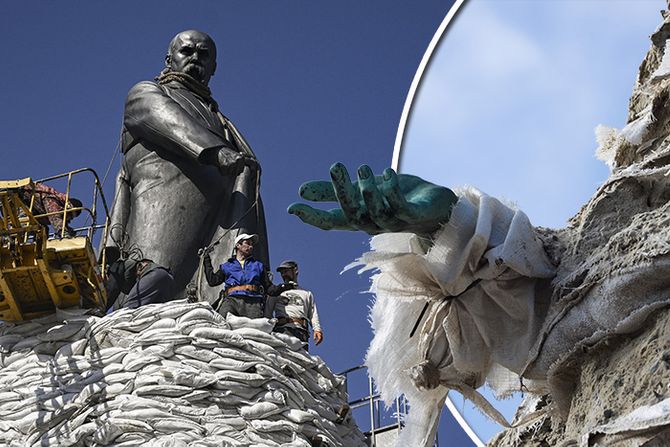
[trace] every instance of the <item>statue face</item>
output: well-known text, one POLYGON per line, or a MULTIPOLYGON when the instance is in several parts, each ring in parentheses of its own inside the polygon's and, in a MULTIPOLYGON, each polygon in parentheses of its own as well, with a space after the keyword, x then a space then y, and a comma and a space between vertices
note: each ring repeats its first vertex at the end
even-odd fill
POLYGON ((214 42, 207 34, 197 31, 186 31, 177 35, 171 42, 168 56, 166 58, 166 65, 173 71, 187 74, 205 85, 207 85, 216 68, 216 48, 214 42))

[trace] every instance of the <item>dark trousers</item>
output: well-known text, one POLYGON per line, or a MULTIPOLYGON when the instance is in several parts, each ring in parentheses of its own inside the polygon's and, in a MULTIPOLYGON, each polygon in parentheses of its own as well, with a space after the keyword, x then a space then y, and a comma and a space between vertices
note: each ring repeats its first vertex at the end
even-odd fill
POLYGON ((148 272, 139 278, 131 290, 127 297, 125 307, 134 309, 147 304, 166 302, 172 298, 174 278, 165 268, 156 268, 148 272))
POLYGON ((237 296, 231 295, 229 296, 220 297, 217 309, 216 309, 218 313, 225 317, 229 313, 238 316, 250 318, 264 318, 264 309, 265 299, 261 297, 257 297, 237 296))

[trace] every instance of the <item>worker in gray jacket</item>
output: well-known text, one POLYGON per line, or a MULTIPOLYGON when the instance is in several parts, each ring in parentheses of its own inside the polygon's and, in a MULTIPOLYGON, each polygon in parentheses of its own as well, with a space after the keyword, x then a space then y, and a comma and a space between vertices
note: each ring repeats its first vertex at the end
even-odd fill
POLYGON ((323 340, 323 334, 320 323, 316 304, 312 293, 298 286, 298 264, 292 260, 284 260, 277 269, 284 282, 278 286, 282 292, 278 296, 270 299, 274 304, 274 316, 278 319, 275 331, 292 335, 304 342, 307 350, 309 337, 309 325, 312 326, 315 344, 319 345, 323 340))
POLYGON ((107 301, 108 314, 123 307, 134 309, 147 304, 168 302, 174 298, 174 278, 169 270, 148 259, 137 260, 130 257, 120 259, 110 265, 106 279, 107 301))

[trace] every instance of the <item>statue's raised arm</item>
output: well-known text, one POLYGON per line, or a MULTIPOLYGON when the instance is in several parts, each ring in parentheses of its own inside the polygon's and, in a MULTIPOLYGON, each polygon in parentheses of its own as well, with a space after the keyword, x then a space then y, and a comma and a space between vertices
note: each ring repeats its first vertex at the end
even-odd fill
POLYGON ((330 170, 331 181, 310 181, 301 186, 300 195, 303 199, 314 202, 339 202, 340 207, 326 211, 301 203, 295 203, 289 206, 288 212, 297 216, 304 222, 325 230, 361 230, 372 235, 390 232, 409 232, 424 236, 429 236, 449 220, 452 209, 458 198, 450 189, 430 183, 416 176, 400 174, 389 168, 385 169, 381 176, 375 176, 369 166, 363 164, 358 170, 358 180, 352 183, 348 171, 342 163, 335 163, 330 170))

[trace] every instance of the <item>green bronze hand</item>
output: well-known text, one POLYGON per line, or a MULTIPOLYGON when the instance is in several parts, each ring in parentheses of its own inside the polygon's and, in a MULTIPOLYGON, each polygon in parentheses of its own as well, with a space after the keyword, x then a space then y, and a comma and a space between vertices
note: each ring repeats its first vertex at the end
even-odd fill
POLYGON ((388 232, 411 232, 424 236, 428 236, 449 220, 452 208, 458 198, 451 190, 428 182, 416 176, 399 174, 389 168, 385 169, 382 176, 374 176, 370 168, 365 164, 358 169, 358 181, 352 183, 345 167, 339 162, 330 167, 331 181, 313 181, 303 184, 300 189, 300 196, 306 200, 316 202, 339 202, 340 207, 326 211, 314 208, 306 204, 296 203, 289 206, 288 212, 297 216, 304 222, 325 230, 361 230, 372 235, 388 232))

